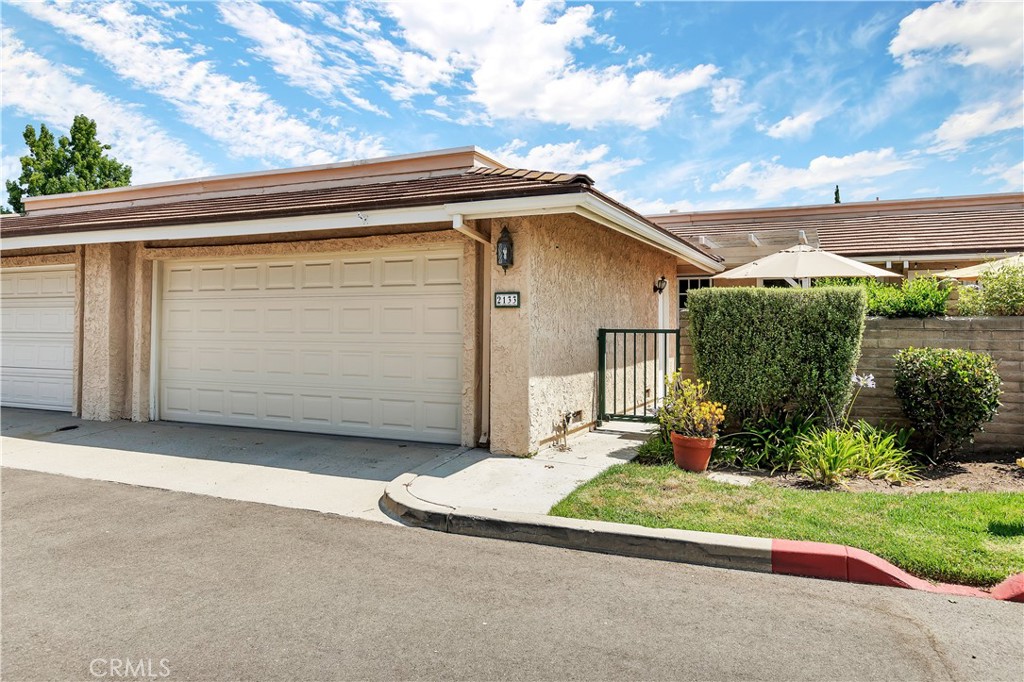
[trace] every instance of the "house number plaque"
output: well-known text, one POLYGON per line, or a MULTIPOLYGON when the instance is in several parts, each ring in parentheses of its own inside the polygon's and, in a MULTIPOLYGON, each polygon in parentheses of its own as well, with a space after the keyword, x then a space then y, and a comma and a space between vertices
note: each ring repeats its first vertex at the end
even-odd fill
POLYGON ((494 297, 494 308, 520 308, 520 292, 495 292, 494 297))

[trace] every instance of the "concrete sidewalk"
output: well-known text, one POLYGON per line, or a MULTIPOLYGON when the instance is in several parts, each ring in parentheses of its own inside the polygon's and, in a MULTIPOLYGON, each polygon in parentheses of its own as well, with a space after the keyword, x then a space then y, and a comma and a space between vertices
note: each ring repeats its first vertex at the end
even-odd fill
POLYGON ((604 428, 569 439, 568 449, 547 448, 531 458, 494 455, 482 449, 469 450, 444 462, 427 464, 417 469, 408 491, 423 501, 454 508, 467 507, 495 511, 546 514, 558 502, 580 485, 613 465, 628 461, 635 456, 635 449, 647 436, 650 425, 627 425, 604 428))

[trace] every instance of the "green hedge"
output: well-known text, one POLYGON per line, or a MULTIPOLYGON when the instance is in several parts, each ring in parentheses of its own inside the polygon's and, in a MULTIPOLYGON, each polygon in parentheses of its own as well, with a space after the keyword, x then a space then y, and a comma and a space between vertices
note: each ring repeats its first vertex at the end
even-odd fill
POLYGON ((762 417, 781 414, 820 415, 830 422, 842 413, 851 396, 851 379, 859 359, 865 316, 865 292, 860 287, 826 287, 809 289, 743 288, 703 288, 690 293, 688 305, 696 375, 711 384, 712 399, 727 404, 727 414, 733 423, 748 417, 762 417))
POLYGON ((946 315, 947 302, 952 290, 933 277, 917 277, 913 279, 906 279, 898 284, 887 284, 872 278, 823 278, 815 281, 815 286, 858 286, 865 289, 867 296, 867 315, 894 318, 920 318, 946 315))

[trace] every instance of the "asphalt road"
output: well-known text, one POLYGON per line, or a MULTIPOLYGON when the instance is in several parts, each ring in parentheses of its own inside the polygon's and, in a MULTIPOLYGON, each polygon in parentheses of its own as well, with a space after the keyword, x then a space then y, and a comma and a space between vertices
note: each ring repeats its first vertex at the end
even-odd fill
POLYGON ((6 469, 2 473, 2 679, 7 680, 126 679, 123 661, 154 679, 260 680, 422 679, 607 680, 1024 680, 1024 605, 672 564, 450 535, 270 506, 6 469))

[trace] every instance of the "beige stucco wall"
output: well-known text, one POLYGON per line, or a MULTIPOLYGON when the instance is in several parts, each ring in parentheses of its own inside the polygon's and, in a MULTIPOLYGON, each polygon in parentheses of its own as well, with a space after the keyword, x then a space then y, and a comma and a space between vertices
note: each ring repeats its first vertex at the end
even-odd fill
MULTIPOLYGON (((659 276, 673 277, 677 258, 573 214, 493 221, 492 240, 496 240, 502 226, 507 224, 515 244, 515 265, 505 274, 495 264, 491 268, 493 291, 521 291, 521 309, 492 309, 491 400, 491 451, 524 456, 553 441, 557 437, 556 424, 562 413, 580 411, 583 415, 569 429, 584 427, 597 420, 597 329, 602 328, 657 328, 659 300, 652 287, 659 276)), ((675 304, 667 305, 666 329, 676 324, 675 304)), ((670 286, 663 295, 674 299, 676 287, 670 286)))
POLYGON ((104 421, 122 418, 127 384, 128 350, 128 328, 131 322, 127 304, 128 247, 123 244, 97 244, 84 247, 82 328, 83 332, 81 376, 81 416, 85 419, 104 421))

